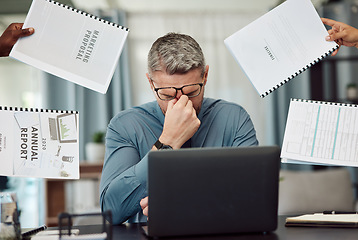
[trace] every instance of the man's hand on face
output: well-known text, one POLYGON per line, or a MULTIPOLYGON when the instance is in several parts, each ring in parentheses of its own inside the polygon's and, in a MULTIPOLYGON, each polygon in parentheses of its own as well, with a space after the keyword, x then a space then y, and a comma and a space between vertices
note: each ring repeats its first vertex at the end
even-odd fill
POLYGON ((166 144, 171 146, 174 149, 178 149, 188 140, 193 136, 198 129, 200 125, 200 120, 197 118, 196 111, 193 106, 192 102, 186 95, 182 95, 178 100, 174 99, 168 102, 167 111, 166 110, 164 125, 162 134, 159 139, 166 144))

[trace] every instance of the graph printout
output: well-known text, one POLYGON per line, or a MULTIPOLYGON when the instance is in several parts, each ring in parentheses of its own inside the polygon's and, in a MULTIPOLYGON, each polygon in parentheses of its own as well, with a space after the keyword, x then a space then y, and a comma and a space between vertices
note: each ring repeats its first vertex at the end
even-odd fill
POLYGON ((350 104, 333 103, 291 99, 282 148, 281 157, 283 162, 332 165, 358 166, 358 106, 350 104))
POLYGON ((31 109, 4 107, 0 107, 0 175, 6 176, 27 177, 52 178, 69 179, 79 179, 79 116, 78 112, 72 111, 51 110, 39 109, 31 109))

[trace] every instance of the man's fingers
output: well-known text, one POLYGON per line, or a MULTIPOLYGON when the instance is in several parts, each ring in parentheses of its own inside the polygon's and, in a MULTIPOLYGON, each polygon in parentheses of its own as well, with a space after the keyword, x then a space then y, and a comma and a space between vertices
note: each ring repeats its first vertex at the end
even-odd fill
POLYGON ((143 209, 143 215, 147 216, 148 218, 148 207, 147 207, 143 209))
POLYGON ((191 100, 188 99, 186 106, 190 108, 193 108, 193 104, 191 100))
POLYGON ((176 99, 173 99, 168 102, 167 111, 173 108, 174 104, 175 105, 177 101, 176 99))
POLYGON ((144 197, 146 198, 141 199, 140 204, 141 207, 144 215, 147 216, 148 216, 148 197, 144 197))
POLYGON ((196 117, 196 111, 193 106, 193 104, 191 100, 188 100, 186 107, 185 105, 185 110, 186 110, 188 114, 190 114, 191 117, 196 117))
POLYGON ((147 207, 148 207, 148 197, 144 197, 146 198, 141 199, 140 204, 141 208, 144 209, 147 207))
POLYGON ((177 100, 176 105, 176 106, 181 107, 185 107, 187 104, 189 100, 189 98, 185 95, 183 95, 177 100))

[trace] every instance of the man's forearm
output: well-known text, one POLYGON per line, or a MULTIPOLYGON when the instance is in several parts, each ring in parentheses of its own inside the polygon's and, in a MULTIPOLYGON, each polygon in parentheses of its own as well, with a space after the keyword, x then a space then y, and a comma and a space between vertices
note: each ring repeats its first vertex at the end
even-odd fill
POLYGON ((145 156, 139 163, 131 167, 119 175, 111 181, 107 188, 102 191, 100 199, 102 211, 108 210, 112 210, 113 220, 113 224, 120 224, 124 222, 141 211, 140 202, 141 199, 147 196, 147 188, 146 184, 147 172, 147 156, 145 156))

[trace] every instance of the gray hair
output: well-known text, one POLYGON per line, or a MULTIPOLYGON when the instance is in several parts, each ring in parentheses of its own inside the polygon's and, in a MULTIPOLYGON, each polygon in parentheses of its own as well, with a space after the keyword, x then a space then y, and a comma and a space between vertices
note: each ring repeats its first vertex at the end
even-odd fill
POLYGON ((148 71, 150 75, 155 71, 161 71, 165 72, 169 75, 172 75, 176 73, 186 73, 194 69, 201 69, 201 75, 203 78, 205 71, 205 61, 203 53, 201 48, 197 42, 193 38, 188 35, 176 33, 169 33, 164 36, 157 39, 153 44, 149 52, 148 57, 148 71))

